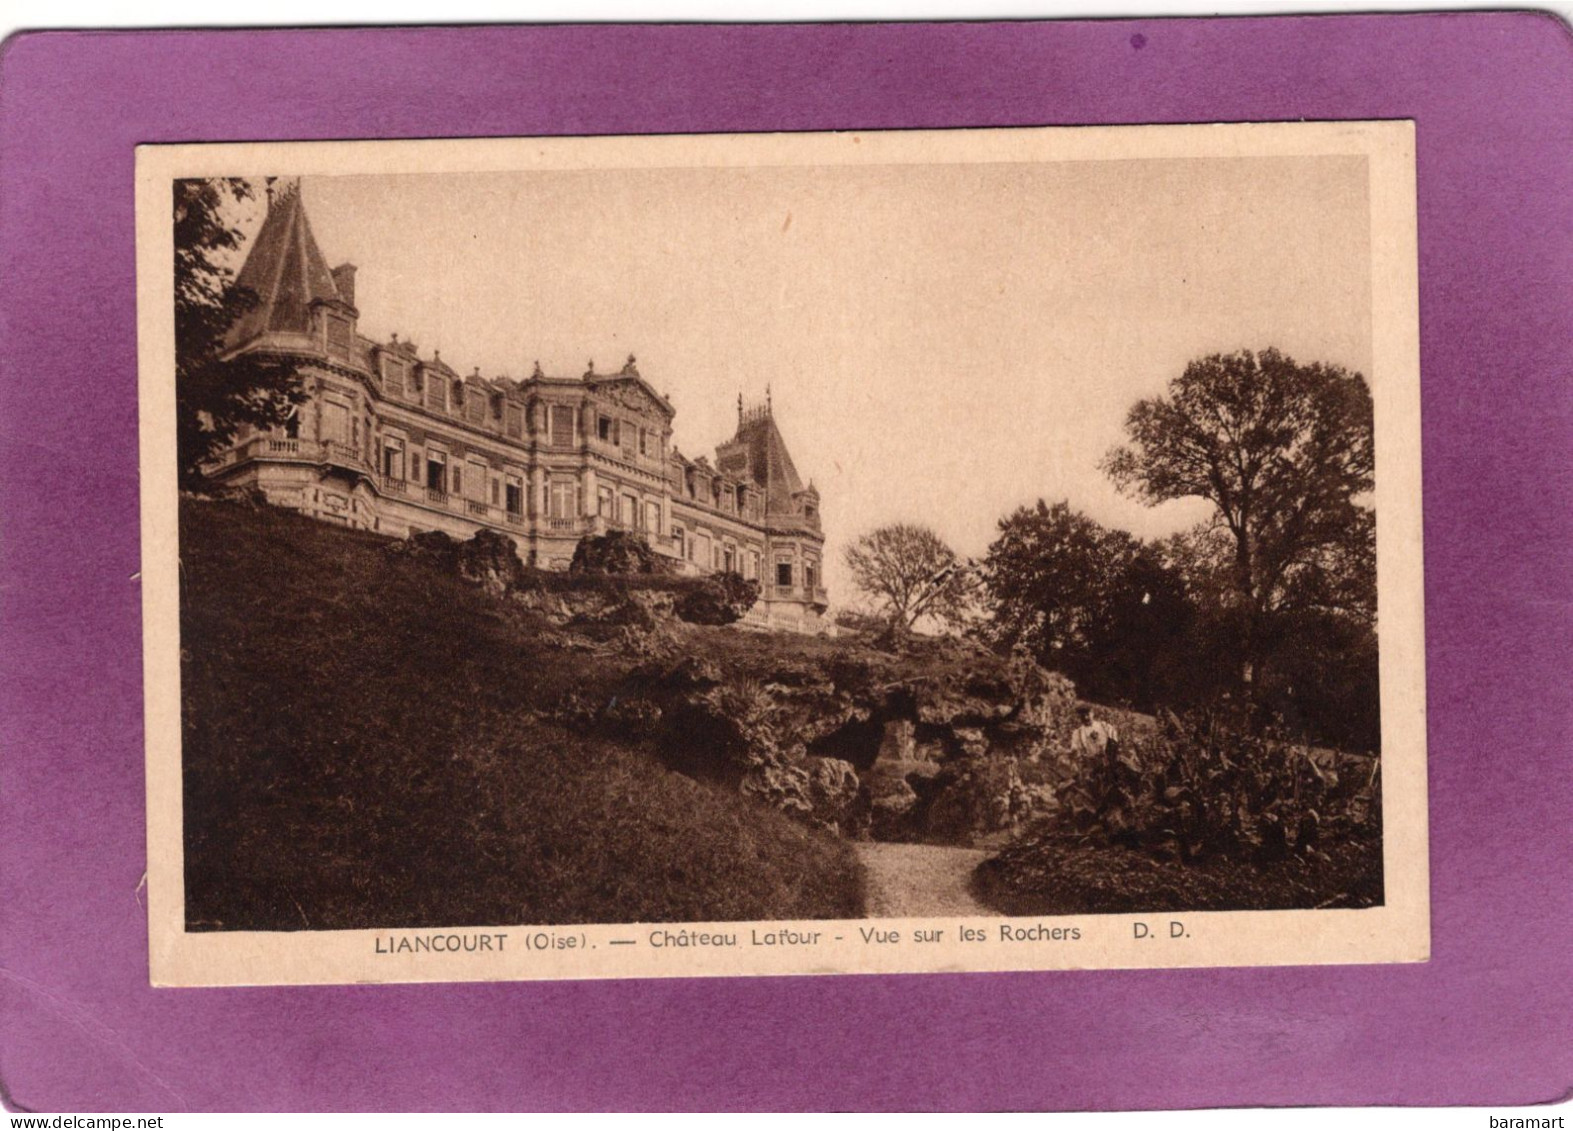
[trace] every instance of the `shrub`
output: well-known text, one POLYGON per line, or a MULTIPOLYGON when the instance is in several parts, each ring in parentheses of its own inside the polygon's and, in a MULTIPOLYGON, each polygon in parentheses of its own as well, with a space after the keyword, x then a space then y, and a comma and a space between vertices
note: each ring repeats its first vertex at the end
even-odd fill
POLYGON ((1155 735, 1144 743, 1117 744, 1107 760, 1081 762, 1059 787, 1056 824, 1087 839, 1143 849, 1161 857, 1195 860, 1214 856, 1260 860, 1280 859, 1292 854, 1319 855, 1318 844, 1327 835, 1370 840, 1379 834, 1379 782, 1375 764, 1350 759, 1340 767, 1338 756, 1285 741, 1273 731, 1251 732, 1221 711, 1207 709, 1181 718, 1166 712, 1155 735))
POLYGON ((706 576, 697 584, 681 592, 676 603, 675 610, 680 619, 694 624, 718 626, 734 623, 746 614, 759 599, 759 584, 731 571, 706 576))
POLYGON ((569 569, 573 573, 612 574, 664 574, 669 572, 667 564, 651 547, 643 535, 629 531, 614 530, 599 536, 587 536, 579 540, 569 569))

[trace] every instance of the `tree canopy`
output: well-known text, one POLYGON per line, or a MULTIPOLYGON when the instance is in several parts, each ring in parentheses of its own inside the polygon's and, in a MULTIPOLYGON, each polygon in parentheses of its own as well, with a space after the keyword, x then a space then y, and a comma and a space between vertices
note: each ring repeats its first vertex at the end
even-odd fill
POLYGON ((1374 518, 1360 499, 1374 487, 1373 403, 1364 378, 1335 365, 1301 364, 1273 349, 1212 355, 1193 362, 1170 384, 1167 395, 1138 401, 1124 422, 1129 443, 1111 450, 1102 466, 1121 489, 1151 505, 1194 495, 1214 503, 1218 527, 1230 536, 1227 575, 1241 633, 1242 675, 1248 684, 1264 655, 1275 616, 1299 610, 1325 609, 1359 617, 1374 616, 1374 518))
POLYGON ((233 323, 258 300, 254 293, 234 286, 235 272, 228 262, 244 235, 226 213, 228 206, 254 197, 250 183, 240 178, 177 179, 173 185, 177 444, 182 485, 189 487, 201 484, 202 466, 233 441, 241 426, 268 428, 279 425, 304 398, 292 365, 253 354, 225 358, 225 337, 233 323))
POLYGON ((856 539, 843 553, 855 587, 873 600, 880 614, 903 629, 911 629, 925 618, 942 627, 958 628, 968 620, 972 608, 975 579, 972 571, 936 533, 926 527, 900 523, 881 527, 856 539))
POLYGON ((1189 615, 1182 580, 1154 550, 1123 531, 1106 528, 1063 501, 1050 505, 1040 499, 1034 507, 1021 507, 999 522, 999 536, 990 546, 980 569, 992 616, 982 633, 997 645, 1025 648, 1046 666, 1067 672, 1087 694, 1146 705, 1170 698, 1172 679, 1166 670, 1182 652, 1189 615))

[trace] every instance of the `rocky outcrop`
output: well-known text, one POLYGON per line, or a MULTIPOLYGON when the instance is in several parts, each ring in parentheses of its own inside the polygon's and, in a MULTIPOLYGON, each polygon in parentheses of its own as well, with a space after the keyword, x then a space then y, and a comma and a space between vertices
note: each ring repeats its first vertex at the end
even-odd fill
POLYGON ((578 542, 569 568, 571 573, 621 574, 664 574, 669 572, 667 562, 657 554, 642 535, 631 531, 614 530, 602 535, 584 537, 578 542))
POLYGON ((689 773, 716 778, 807 820, 878 838, 961 843, 1019 823, 1053 803, 1053 791, 1027 780, 1039 766, 1048 769, 1070 736, 1075 699, 1071 682, 1024 660, 1004 658, 972 643, 927 641, 916 654, 886 655, 859 645, 833 651, 811 662, 799 656, 743 675, 692 655, 672 663, 648 663, 631 670, 617 699, 618 726, 636 702, 643 733, 673 765, 689 773))
POLYGON ((1076 701, 1071 682, 1021 655, 1002 656, 976 642, 889 632, 872 641, 853 639, 837 644, 727 634, 734 645, 710 651, 721 639, 696 626, 728 625, 743 616, 758 597, 757 586, 733 574, 686 578, 601 574, 598 569, 638 562, 638 538, 585 539, 579 574, 547 574, 522 566, 508 539, 485 531, 463 544, 438 533, 416 535, 397 549, 484 586, 537 617, 529 630, 550 647, 597 654, 599 664, 628 665, 612 695, 568 694, 552 715, 567 726, 596 729, 653 750, 682 772, 718 781, 811 823, 856 836, 964 844, 1014 826, 1054 805, 1053 783, 1064 771, 1076 701))
POLYGON ((676 613, 685 622, 704 625, 719 626, 736 623, 756 604, 760 594, 758 583, 731 572, 723 572, 698 579, 681 589, 676 604, 676 613))
POLYGON ((423 560, 442 570, 479 584, 489 592, 499 595, 521 584, 527 572, 511 540, 491 530, 481 530, 469 540, 459 541, 440 531, 420 532, 401 542, 390 543, 390 550, 423 560))
POLYGON ((511 599, 557 626, 624 625, 640 631, 659 632, 677 622, 713 626, 729 625, 740 619, 754 603, 758 588, 751 582, 742 582, 743 593, 732 580, 736 576, 724 574, 701 578, 675 579, 660 586, 621 585, 611 577, 594 586, 530 584, 510 593, 511 599))

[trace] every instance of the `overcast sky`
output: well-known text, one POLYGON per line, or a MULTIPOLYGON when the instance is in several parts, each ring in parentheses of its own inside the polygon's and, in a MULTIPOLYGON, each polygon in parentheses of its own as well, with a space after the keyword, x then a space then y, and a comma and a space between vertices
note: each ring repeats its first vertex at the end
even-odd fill
POLYGON ((848 600, 840 548, 859 533, 898 519, 930 524, 962 554, 982 554, 1003 514, 1039 498, 1068 500, 1102 522, 1157 537, 1207 516, 1205 504, 1146 508, 1117 494, 1097 467, 1135 399, 1159 393, 1190 359, 1215 351, 1276 346, 1300 360, 1328 361, 1370 374, 1371 302, 1366 159, 1360 157, 1088 161, 1024 164, 621 170, 307 178, 301 187, 314 231, 329 263, 355 262, 362 333, 380 339, 395 331, 462 371, 525 377, 537 358, 549 374, 578 376, 592 357, 601 371, 617 369, 632 351, 644 376, 676 404, 675 443, 692 458, 733 433, 738 392, 754 402, 771 386, 777 418, 801 474, 820 487, 827 538, 827 581, 837 604, 848 600))

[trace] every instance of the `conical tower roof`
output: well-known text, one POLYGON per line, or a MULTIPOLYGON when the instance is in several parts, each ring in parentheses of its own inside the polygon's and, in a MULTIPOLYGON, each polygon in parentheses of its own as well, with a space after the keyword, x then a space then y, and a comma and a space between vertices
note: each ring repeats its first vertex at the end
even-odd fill
POLYGON ((265 333, 308 333, 311 329, 311 307, 314 302, 332 302, 351 307, 337 287, 333 276, 311 230, 297 184, 286 188, 271 198, 268 213, 234 285, 254 291, 259 301, 236 322, 229 334, 230 345, 239 345, 265 333))
POLYGON ((752 477, 765 493, 766 513, 788 514, 793 512, 793 496, 803 491, 804 487, 771 412, 767 408, 746 413, 741 416, 736 434, 729 444, 742 446, 747 451, 749 471, 752 477))

